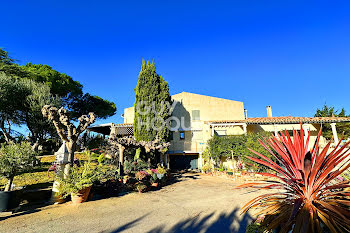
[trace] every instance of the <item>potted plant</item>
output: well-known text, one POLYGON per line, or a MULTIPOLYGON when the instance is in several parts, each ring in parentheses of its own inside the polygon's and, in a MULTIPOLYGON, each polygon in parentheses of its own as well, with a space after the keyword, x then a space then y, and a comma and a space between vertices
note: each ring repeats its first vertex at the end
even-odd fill
POLYGON ((126 184, 130 178, 128 175, 124 175, 126 176, 123 176, 123 180, 122 180, 124 184, 126 184))
POLYGON ((141 182, 139 182, 136 184, 136 188, 139 193, 143 193, 145 190, 146 192, 147 186, 141 182))
POLYGON ((150 180, 151 184, 151 186, 157 188, 159 185, 159 180, 157 176, 157 174, 153 173, 151 176, 150 180))
POLYGON ((144 171, 139 171, 135 174, 135 178, 140 181, 141 181, 147 177, 148 175, 148 173, 144 171))
POLYGON ((167 171, 164 167, 158 166, 157 171, 157 176, 159 180, 161 180, 167 172, 167 171))
POLYGON ((35 159, 35 153, 32 149, 31 145, 25 141, 21 143, 10 143, 1 147, 0 152, 0 175, 6 177, 8 181, 5 187, 4 191, 0 191, 0 212, 6 210, 16 208, 19 204, 20 201, 16 194, 16 191, 11 191, 12 184, 15 176, 20 172, 22 172, 32 167, 33 162, 35 159))
POLYGON ((64 198, 71 194, 71 199, 73 204, 78 204, 86 201, 89 195, 93 182, 98 178, 98 174, 91 164, 90 160, 86 162, 81 166, 74 164, 72 168, 70 169, 70 173, 64 178, 59 178, 58 176, 58 181, 59 185, 58 190, 59 191, 57 195, 62 195, 63 199, 64 198))

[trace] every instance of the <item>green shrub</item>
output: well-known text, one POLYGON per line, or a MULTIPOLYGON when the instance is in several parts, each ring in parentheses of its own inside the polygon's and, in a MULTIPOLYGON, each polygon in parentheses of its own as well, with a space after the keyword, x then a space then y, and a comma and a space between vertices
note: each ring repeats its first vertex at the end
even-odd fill
POLYGON ((74 164, 66 178, 60 178, 63 176, 59 176, 58 175, 57 180, 59 184, 58 191, 58 195, 63 195, 61 196, 66 197, 72 193, 77 193, 84 188, 92 186, 93 182, 97 180, 99 176, 97 169, 92 167, 91 161, 87 161, 89 162, 86 162, 81 166, 74 164))
POLYGON ((253 155, 248 149, 248 148, 258 152, 270 158, 273 157, 259 144, 259 139, 264 136, 270 135, 270 133, 248 133, 247 135, 229 136, 215 136, 208 141, 207 153, 210 155, 204 155, 210 158, 214 161, 217 167, 222 166, 221 159, 223 158, 227 158, 244 161, 245 169, 261 172, 268 170, 266 167, 258 165, 258 164, 248 159, 247 156, 253 155))
POLYGON ((246 229, 246 233, 264 233, 266 229, 264 228, 266 227, 262 227, 259 223, 252 223, 248 225, 246 229))
POLYGON ((0 152, 0 175, 8 179, 8 182, 5 188, 5 191, 10 191, 13 180, 16 175, 20 172, 26 171, 30 168, 32 168, 33 162, 35 159, 35 153, 32 149, 31 145, 25 141, 20 143, 10 143, 1 147, 0 152))
POLYGON ((134 174, 139 171, 143 170, 147 170, 149 166, 148 167, 148 163, 140 159, 136 160, 138 161, 133 161, 131 162, 127 160, 124 163, 124 169, 126 174, 134 174))
POLYGON ((204 173, 209 173, 213 171, 213 167, 211 163, 209 162, 207 162, 203 165, 202 170, 204 173))

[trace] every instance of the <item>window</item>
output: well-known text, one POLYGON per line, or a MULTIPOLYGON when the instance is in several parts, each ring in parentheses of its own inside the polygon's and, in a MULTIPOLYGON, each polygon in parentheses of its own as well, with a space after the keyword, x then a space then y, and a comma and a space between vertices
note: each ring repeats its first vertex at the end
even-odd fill
POLYGON ((185 138, 185 132, 180 132, 180 140, 184 140, 185 138))
POLYGON ((200 120, 200 110, 192 110, 192 119, 193 121, 200 120))

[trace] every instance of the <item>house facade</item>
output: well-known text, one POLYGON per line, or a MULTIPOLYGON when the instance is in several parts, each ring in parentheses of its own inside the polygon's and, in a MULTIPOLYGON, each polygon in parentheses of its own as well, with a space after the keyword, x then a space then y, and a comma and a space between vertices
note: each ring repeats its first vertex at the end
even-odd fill
MULTIPOLYGON (((244 107, 243 102, 236 101, 214 97, 196 94, 185 92, 183 92, 178 94, 171 96, 174 102, 173 106, 174 106, 171 116, 172 120, 171 121, 171 144, 168 153, 164 162, 171 168, 179 169, 188 168, 196 169, 202 167, 201 154, 205 148, 207 140, 211 137, 211 131, 210 126, 205 122, 212 121, 222 121, 228 119, 236 120, 237 121, 244 120, 244 107)), ((131 107, 124 110, 124 124, 128 125, 134 123, 134 107, 131 107)), ((243 132, 240 127, 230 127, 229 132, 232 134, 242 134, 243 132)))
MULTIPOLYGON (((287 130, 291 133, 293 129, 299 131, 301 127, 310 134, 310 142, 314 141, 322 124, 331 124, 335 141, 338 141, 336 126, 336 122, 350 122, 350 118, 346 117, 324 117, 320 118, 310 117, 273 117, 271 107, 267 105, 267 116, 256 118, 246 118, 243 102, 202 95, 184 92, 172 96, 173 103, 173 110, 171 114, 171 145, 168 152, 163 161, 169 167, 173 169, 194 169, 201 168, 204 162, 201 155, 207 145, 207 141, 215 135, 219 136, 232 135, 240 135, 265 131, 277 135, 278 131, 287 130)), ((106 134, 113 132, 119 137, 127 136, 133 134, 134 113, 134 107, 124 109, 124 124, 107 124, 90 127, 90 131, 100 132, 106 134)), ((320 144, 325 145, 326 141, 323 137, 320 144)))

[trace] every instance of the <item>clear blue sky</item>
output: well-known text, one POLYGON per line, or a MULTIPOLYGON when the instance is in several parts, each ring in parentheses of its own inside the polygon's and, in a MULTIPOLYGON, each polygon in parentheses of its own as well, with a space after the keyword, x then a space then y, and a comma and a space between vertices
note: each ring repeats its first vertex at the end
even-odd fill
POLYGON ((338 108, 344 107, 350 114, 350 1, 291 1, 287 0, 195 1, 62 1, 2 1, 1 7, 0 47, 4 48, 23 65, 28 62, 46 64, 73 77, 84 85, 84 91, 115 101, 118 111, 116 115, 102 122, 122 122, 120 115, 125 107, 133 106, 134 92, 142 59, 155 59, 157 71, 169 82, 171 95, 184 91, 243 101, 250 117, 266 116, 265 105, 272 105, 273 116, 313 116, 317 107, 322 107, 325 102, 338 108))

